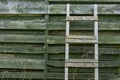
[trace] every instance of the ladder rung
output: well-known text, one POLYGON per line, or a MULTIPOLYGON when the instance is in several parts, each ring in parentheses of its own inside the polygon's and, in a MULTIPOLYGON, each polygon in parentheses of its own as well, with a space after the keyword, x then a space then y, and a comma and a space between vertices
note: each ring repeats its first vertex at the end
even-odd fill
POLYGON ((67 59, 65 62, 65 66, 68 67, 95 67, 93 68, 98 67, 98 60, 92 59, 67 59))
POLYGON ((66 59, 65 62, 71 62, 75 63, 76 61, 76 63, 83 62, 98 62, 98 60, 94 59, 66 59))
POLYGON ((80 63, 65 63, 65 66, 68 67, 88 67, 86 68, 90 67, 94 67, 92 68, 98 67, 98 63, 94 62, 95 63, 85 62, 87 63, 83 62, 85 63, 82 62, 80 63))
POLYGON ((66 42, 69 43, 89 43, 87 44, 94 43, 98 43, 98 41, 97 40, 93 40, 81 39, 66 39, 66 42))
POLYGON ((77 38, 82 39, 86 39, 95 40, 97 38, 94 36, 85 36, 81 35, 83 36, 74 35, 70 35, 68 36, 67 37, 67 38, 72 39, 79 39, 77 38))
POLYGON ((98 17, 90 16, 69 16, 65 19, 68 21, 77 20, 86 20, 97 21, 98 19, 98 17))

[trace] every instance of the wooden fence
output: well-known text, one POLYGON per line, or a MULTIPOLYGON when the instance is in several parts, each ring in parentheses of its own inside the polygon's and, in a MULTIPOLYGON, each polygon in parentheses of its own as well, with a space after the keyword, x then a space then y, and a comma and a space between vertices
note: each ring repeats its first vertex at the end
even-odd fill
MULTIPOLYGON (((93 9, 93 4, 97 3, 99 5, 98 9, 99 15, 99 58, 100 56, 99 66, 100 80, 119 80, 120 76, 120 0, 0 0, 0 76, 1 80, 57 80, 63 80, 64 78, 64 69, 65 47, 65 38, 66 8, 66 3, 71 3, 71 15, 92 15, 93 9)), ((92 58, 93 50, 93 45, 84 44, 80 45, 75 44, 70 46, 70 57, 73 58, 92 58)), ((80 68, 71 68, 69 72, 69 78, 72 80, 91 80, 94 78, 93 69, 89 68, 90 69, 80 68)), ((82 22, 74 21, 76 22, 71 22, 71 34, 85 34, 92 35, 93 29, 93 22, 89 21, 85 22, 80 21, 82 22)))

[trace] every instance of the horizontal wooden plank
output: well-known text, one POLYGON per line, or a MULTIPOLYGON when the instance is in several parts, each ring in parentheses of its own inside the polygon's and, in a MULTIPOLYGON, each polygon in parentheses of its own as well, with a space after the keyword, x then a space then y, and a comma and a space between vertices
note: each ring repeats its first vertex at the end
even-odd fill
MULTIPOLYGON (((41 79, 45 78, 45 75, 47 79, 64 79, 64 73, 49 73, 44 75, 44 73, 34 72, 2 72, 0 73, 4 75, 0 75, 1 78, 16 78, 21 79, 19 78, 24 79, 41 79)), ((94 74, 88 73, 75 73, 75 79, 93 79, 94 78, 94 74)), ((100 74, 100 80, 106 79, 110 79, 119 78, 120 75, 112 74, 100 74)), ((69 76, 70 79, 73 79, 74 74, 73 76, 74 73, 70 73, 69 76)))
POLYGON ((7 58, 9 59, 0 59, 0 68, 6 68, 19 69, 45 69, 45 60, 29 59, 21 59, 17 58, 19 59, 11 58, 7 58))
POLYGON ((118 61, 101 61, 99 65, 101 66, 99 67, 107 67, 105 66, 110 67, 119 67, 120 66, 119 61, 120 63, 119 59, 118 61))
MULTIPOLYGON (((120 65, 119 63, 120 61, 100 61, 99 63, 99 67, 119 67, 120 65)), ((66 62, 62 61, 48 61, 47 64, 51 66, 58 67, 64 67, 64 63, 66 62)))
MULTIPOLYGON (((99 32, 98 41, 99 44, 119 44, 120 42, 119 40, 120 38, 119 35, 120 33, 119 32, 113 32, 112 30, 111 32, 106 32, 104 31, 104 32, 99 32)), ((56 44, 57 42, 58 44, 64 44, 65 43, 65 36, 64 36, 65 31, 61 31, 61 33, 59 32, 59 34, 56 33, 56 34, 48 36, 48 40, 49 41, 48 44, 56 44), (57 34, 57 35, 56 34, 57 34), (61 34, 62 34, 62 35, 61 34), (60 36, 59 36, 60 35, 60 36)), ((71 31, 71 35, 76 35, 77 34, 77 35, 90 35, 90 34, 93 34, 92 31, 90 32, 89 31, 71 31)), ((54 32, 54 31, 53 31, 54 32)))
MULTIPOLYGON (((109 30, 107 31, 112 30, 120 30, 120 25, 119 27, 120 23, 118 22, 99 22, 99 27, 98 27, 100 31, 105 30, 109 30)), ((93 24, 89 23, 84 24, 86 23, 71 23, 70 30, 93 30, 94 29, 93 24), (79 28, 79 26, 80 26, 80 27, 79 28)), ((51 30, 65 30, 65 21, 64 23, 62 22, 54 22, 56 23, 52 22, 50 23, 48 23, 48 27, 49 25, 48 29, 51 30)))
POLYGON ((23 29, 28 30, 42 30, 46 29, 46 21, 45 23, 44 17, 37 16, 39 17, 3 17, 5 18, 1 17, 0 20, 0 29, 12 29, 17 30, 15 29, 20 29, 25 30, 23 29))
POLYGON ((24 1, 24 0, 21 1, 17 0, 12 1, 10 0, 4 0, 6 1, 3 0, 1 1, 0 2, 0 8, 1 6, 0 11, 1 11, 0 14, 9 14, 7 13, 12 14, 16 14, 17 13, 21 14, 25 13, 30 14, 28 13, 32 14, 30 13, 34 14, 38 13, 36 14, 41 13, 42 14, 47 12, 47 4, 46 6, 45 1, 39 1, 35 0, 37 1, 28 0, 24 1))
MULTIPOLYGON (((120 17, 118 16, 99 16, 99 21, 98 22, 99 28, 98 26, 99 30, 99 31, 104 30, 109 30, 107 31, 112 30, 118 30, 116 31, 120 30, 120 25, 119 27, 120 23, 119 24, 120 20, 120 17)), ((48 24, 49 27, 47 28, 50 30, 65 30, 66 23, 65 18, 65 16, 50 16, 50 22, 48 24)), ((93 22, 79 21, 74 21, 76 22, 71 22, 70 24, 70 28, 71 32, 73 30, 93 30, 94 28, 94 23, 93 22)))
POLYGON ((30 53, 32 54, 26 53, 28 54, 15 53, 0 53, 0 59, 3 59, 14 58, 27 59, 44 59, 44 54, 32 53, 34 54, 30 53))
POLYGON ((18 21, 11 21, 6 24, 6 22, 2 23, 1 24, 0 29, 20 29, 25 30, 23 29, 30 30, 45 30, 46 28, 46 23, 36 23, 32 22, 34 23, 30 22, 26 22, 20 21, 22 22, 18 21))
POLYGON ((67 21, 71 21, 84 20, 89 20, 87 21, 91 20, 89 21, 94 21, 98 20, 98 17, 90 16, 70 16, 66 18, 67 21))
POLYGON ((43 35, 26 35, 12 34, 0 34, 0 42, 7 42, 5 43, 9 42, 10 44, 10 42, 19 43, 45 43, 45 36, 43 35))
MULTIPOLYGON (((98 20, 99 24, 99 27, 104 28, 108 28, 108 30, 111 26, 111 29, 113 25, 113 28, 116 28, 117 24, 119 25, 120 18, 119 15, 110 15, 106 16, 104 15, 99 15, 99 22, 98 20)), ((66 22, 66 17, 64 14, 63 16, 59 15, 55 16, 56 15, 50 15, 49 19, 50 17, 50 27, 54 26, 55 24, 55 27, 59 27, 58 26, 63 28, 63 26, 65 30, 64 24, 65 26, 66 22)), ((92 21, 75 21, 70 23, 70 27, 74 29, 76 28, 80 28, 81 30, 81 26, 83 28, 87 28, 85 29, 89 28, 93 28, 94 24, 92 21)))
MULTIPOLYGON (((0 5, 1 4, 0 8, 1 7, 0 11, 1 10, 0 14, 47 14, 47 3, 46 5, 45 1, 39 1, 41 2, 37 1, 34 1, 34 2, 30 0, 28 1, 18 1, 20 0, 12 1, 9 0, 5 1, 1 1, 0 5)), ((108 7, 106 8, 106 6, 108 6, 110 5, 105 5, 105 8, 106 10, 105 11, 103 7, 102 9, 103 9, 101 13, 112 14, 114 14, 114 13, 117 14, 119 13, 119 7, 118 9, 119 5, 117 8, 117 10, 115 6, 115 9, 114 6, 110 6, 112 7, 111 9, 114 9, 112 11, 109 11, 110 8, 108 7), (113 13, 111 12, 113 11, 113 13)), ((78 12, 77 13, 78 6, 77 9, 73 9, 76 10, 77 14, 78 12)), ((88 6, 87 10, 89 8, 88 6)), ((60 6, 59 8, 61 9, 60 6)), ((90 12, 89 9, 88 11, 90 12)), ((107 2, 109 2, 108 0, 107 2)), ((115 2, 114 0, 113 2, 115 2)), ((58 10, 57 8, 56 10, 58 10)))
MULTIPOLYGON (((69 79, 73 79, 73 77, 78 80, 81 79, 94 79, 94 73, 69 73, 69 79)), ((100 74, 100 79, 99 80, 112 79, 119 78, 120 75, 119 74, 115 75, 117 74, 111 74, 107 73, 109 74, 100 74)), ((48 73, 50 74, 46 76, 48 79, 64 79, 64 73, 48 73)))
POLYGON ((45 35, 45 31, 43 30, 0 30, 0 35, 13 35, 11 34, 16 35, 29 35, 27 36, 34 35, 38 35, 36 36, 43 35, 44 36, 45 35))
MULTIPOLYGON (((119 58, 119 54, 103 54, 99 53, 99 59, 102 61, 108 61, 119 60, 120 56, 119 58)), ((77 59, 82 58, 80 59, 89 58, 94 58, 93 55, 94 54, 84 53, 80 53, 82 52, 78 53, 70 53, 70 58, 77 59)), ((49 59, 52 60, 64 60, 65 58, 65 57, 64 53, 49 53, 49 59)))
POLYGON ((38 72, 10 72, 6 71, 4 72, 0 72, 1 76, 0 74, 0 78, 5 79, 11 78, 24 79, 43 79, 45 77, 44 73, 40 72, 42 73, 38 72))
POLYGON ((42 45, 34 45, 26 44, 28 45, 24 44, 0 44, 0 52, 3 53, 22 53, 20 54, 25 53, 29 53, 33 54, 33 53, 37 54, 44 53, 44 46, 42 45))
MULTIPOLYGON (((101 44, 120 44, 119 39, 119 37, 113 36, 110 38, 110 36, 106 36, 105 38, 105 36, 101 36, 101 39, 100 37, 98 43, 101 44)), ((50 38, 47 40, 48 45, 49 44, 64 44, 65 42, 64 37, 56 36, 54 36, 50 38)), ((72 41, 69 42, 72 43, 72 41)), ((79 42, 74 42, 77 43, 79 42)), ((87 42, 86 41, 86 43, 87 43, 87 42)), ((89 43, 90 45, 90 42, 89 43)), ((94 43, 94 42, 93 41, 93 43, 94 43)), ((83 44, 84 44, 84 43, 83 42, 83 44)))
MULTIPOLYGON (((81 4, 75 4, 71 5, 71 12, 69 13, 74 14, 93 14, 93 5, 87 4, 89 5, 81 4)), ((120 13, 119 8, 120 10, 120 5, 118 4, 111 4, 107 5, 105 4, 102 4, 98 5, 98 13, 101 14, 118 14, 119 16, 120 13)), ((53 4, 49 5, 49 14, 66 14, 66 5, 64 4, 53 4)))
POLYGON ((120 2, 119 0, 113 0, 115 1, 111 0, 96 0, 98 1, 94 0, 48 0, 46 1, 53 2, 104 2, 102 3, 107 2, 120 2))
MULTIPOLYGON (((72 46, 71 44, 70 49, 70 53, 73 53, 77 55, 78 52, 78 54, 81 53, 81 54, 84 53, 93 54, 94 48, 86 45, 87 46, 82 45, 84 46, 81 45, 77 46, 79 45, 74 45, 72 46)), ((111 47, 113 46, 105 46, 101 45, 100 47, 99 45, 99 54, 110 54, 117 55, 118 54, 119 55, 120 54, 119 51, 120 53, 120 48, 116 46, 111 47)), ((65 53, 65 46, 63 45, 52 45, 48 47, 48 51, 49 53, 58 54, 65 53)))
POLYGON ((14 55, 10 54, 0 54, 0 59, 3 58, 1 59, 6 58, 14 58, 14 55))
POLYGON ((48 44, 55 44, 64 43, 65 41, 65 40, 64 36, 48 36, 47 41, 48 44), (56 40, 57 40, 57 41, 56 42, 56 40), (59 40, 59 41, 58 42, 58 40, 59 40))
MULTIPOLYGON (((112 73, 110 74, 114 73, 112 74, 116 73, 119 73, 119 68, 99 68, 99 73, 112 73)), ((48 68, 49 72, 53 73, 51 72, 55 73, 59 72, 60 73, 64 73, 64 68, 58 67, 49 66, 48 68)), ((77 68, 77 69, 76 73, 93 73, 94 71, 94 69, 92 68, 77 68)), ((69 68, 69 73, 75 72, 74 71, 76 68, 69 68)))

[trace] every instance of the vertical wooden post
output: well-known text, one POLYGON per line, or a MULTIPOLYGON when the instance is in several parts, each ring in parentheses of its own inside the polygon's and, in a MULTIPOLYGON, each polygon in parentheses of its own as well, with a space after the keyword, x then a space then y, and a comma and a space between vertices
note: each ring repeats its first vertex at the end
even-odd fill
MULTIPOLYGON (((46 25, 45 36, 46 39, 44 40, 46 40, 44 45, 45 51, 44 56, 45 62, 45 66, 44 75, 44 77, 45 75, 44 80, 47 80, 46 77, 47 79, 46 75, 48 72, 48 68, 47 64, 48 60, 48 45, 47 41, 48 37, 48 32, 49 34, 48 27, 49 18, 48 9, 49 9, 47 6, 47 14, 45 16, 46 25)), ((48 3, 47 0, 46 1, 46 5, 48 6, 49 5, 49 1, 48 3)))

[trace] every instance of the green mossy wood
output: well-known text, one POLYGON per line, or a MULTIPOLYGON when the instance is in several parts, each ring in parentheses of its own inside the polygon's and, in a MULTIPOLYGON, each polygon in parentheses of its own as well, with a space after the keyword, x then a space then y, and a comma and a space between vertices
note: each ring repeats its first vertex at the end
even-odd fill
MULTIPOLYGON (((14 80, 18 79, 35 80, 64 80, 64 73, 65 45, 65 40, 66 12, 66 3, 72 3, 71 6, 71 15, 81 16, 82 15, 87 15, 91 16, 93 13, 93 4, 96 3, 98 4, 99 20, 98 18, 99 30, 99 58, 100 56, 99 64, 99 68, 100 80, 119 80, 120 76, 120 20, 120 0, 33 0, 0 0, 0 76, 1 80, 14 80)), ((93 45, 85 44, 78 45, 76 44, 71 44, 70 49, 70 58, 93 58, 92 53, 93 55, 94 50, 93 45)), ((93 35, 93 27, 94 25, 92 21, 74 21, 70 23, 70 28, 71 34, 84 35, 93 35)), ((85 69, 87 68, 74 68, 70 68, 69 73, 69 77, 71 80, 75 77, 75 80, 92 80, 94 77, 94 70, 91 68, 85 69)))

